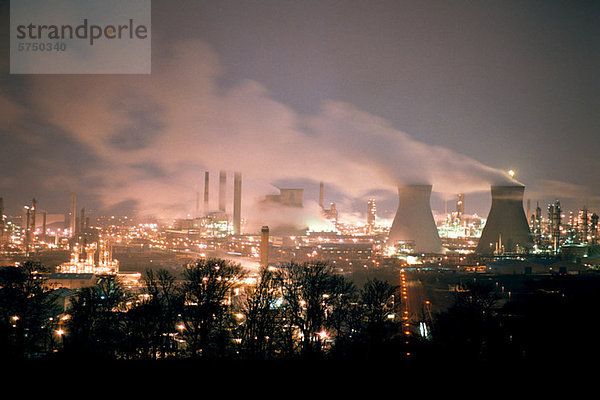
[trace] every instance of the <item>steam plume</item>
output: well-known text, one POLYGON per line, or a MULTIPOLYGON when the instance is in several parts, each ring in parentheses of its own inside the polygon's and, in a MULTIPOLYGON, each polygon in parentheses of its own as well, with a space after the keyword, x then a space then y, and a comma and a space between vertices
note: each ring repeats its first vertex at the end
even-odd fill
POLYGON ((433 190, 452 193, 489 190, 490 184, 503 184, 511 181, 505 173, 443 147, 425 144, 394 128, 386 121, 346 103, 331 101, 323 104, 319 113, 307 117, 299 115, 286 105, 271 98, 267 89, 257 82, 243 81, 225 89, 218 84, 222 69, 217 56, 201 41, 189 41, 155 51, 152 76, 73 76, 33 77, 33 105, 41 117, 57 126, 94 154, 102 167, 84 170, 87 180, 94 182, 95 194, 106 207, 128 201, 135 202, 141 212, 171 217, 193 212, 194 194, 193 187, 202 181, 206 170, 242 171, 244 178, 243 218, 256 221, 259 226, 267 223, 253 214, 253 204, 267 194, 276 192, 271 183, 281 179, 299 178, 325 182, 350 196, 361 196, 373 190, 386 190, 394 194, 399 184, 433 184, 433 190))

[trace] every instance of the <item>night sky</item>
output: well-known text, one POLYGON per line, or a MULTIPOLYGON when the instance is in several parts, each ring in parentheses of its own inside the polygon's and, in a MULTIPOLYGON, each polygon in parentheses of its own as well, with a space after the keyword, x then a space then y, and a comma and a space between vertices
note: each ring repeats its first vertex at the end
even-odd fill
POLYGON ((444 212, 443 198, 453 203, 456 193, 466 191, 466 212, 486 215, 489 210, 489 185, 507 183, 506 171, 513 169, 526 190, 524 196, 543 207, 558 197, 566 208, 600 210, 599 164, 600 136, 600 1, 581 1, 216 1, 152 0, 152 75, 9 75, 9 1, 0 5, 2 36, 0 51, 0 194, 9 213, 16 213, 35 196, 41 208, 53 213, 67 212, 70 192, 77 192, 82 205, 97 212, 136 212, 178 217, 193 212, 196 191, 203 191, 204 170, 211 170, 211 203, 216 208, 217 170, 242 171, 244 178, 243 214, 252 216, 253 202, 278 187, 304 187, 308 213, 317 199, 319 179, 326 183, 325 202, 336 202, 343 216, 363 218, 368 197, 376 197, 383 218, 396 211, 395 185, 399 183, 432 183, 434 212, 444 212))

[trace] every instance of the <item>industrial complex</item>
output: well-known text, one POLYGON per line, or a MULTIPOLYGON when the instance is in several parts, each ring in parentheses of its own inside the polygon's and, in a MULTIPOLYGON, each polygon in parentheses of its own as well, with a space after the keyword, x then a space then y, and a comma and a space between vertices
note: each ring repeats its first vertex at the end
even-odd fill
MULTIPOLYGON (((559 200, 549 205, 546 217, 538 204, 532 213, 528 199, 526 213, 524 207, 524 186, 516 183, 511 186, 491 186, 491 208, 486 218, 465 213, 465 193, 456 194, 456 209, 445 214, 444 220, 434 220, 430 200, 433 187, 429 184, 398 185, 398 208, 390 226, 379 221, 375 199, 368 199, 364 223, 352 224, 340 219, 334 202, 327 209, 323 203, 325 184, 320 181, 318 201, 322 223, 318 228, 291 223, 261 224, 262 228, 249 228, 242 213, 242 173, 233 171, 233 205, 227 208, 228 171, 219 171, 217 209, 209 208, 209 174, 205 171, 203 205, 199 191, 196 196, 196 216, 168 221, 137 221, 135 217, 95 216, 86 215, 85 207, 78 208, 77 195, 71 192, 68 212, 64 214, 50 214, 41 210, 36 199, 23 207, 23 215, 7 216, 0 197, 0 244, 2 265, 17 264, 28 258, 46 257, 52 269, 66 279, 69 274, 116 274, 129 281, 148 267, 169 265, 174 268, 199 257, 223 257, 236 260, 250 268, 290 262, 325 261, 333 265, 340 273, 351 273, 355 270, 390 266, 453 268, 483 272, 510 270, 525 273, 556 271, 578 271, 597 267, 598 214, 586 209, 566 215, 561 209, 559 200)), ((283 217, 304 207, 304 188, 279 188, 279 194, 266 194, 256 207, 272 210, 283 217)))
MULTIPOLYGON (((491 206, 487 217, 467 213, 469 194, 457 193, 454 211, 446 208, 443 215, 433 212, 430 201, 434 185, 423 183, 397 186, 398 201, 396 213, 391 220, 378 217, 376 198, 367 199, 362 221, 346 221, 335 203, 324 204, 326 185, 319 181, 318 201, 305 201, 305 187, 280 187, 277 194, 266 194, 250 206, 266 218, 260 226, 250 223, 244 214, 243 177, 241 172, 218 171, 216 209, 211 208, 210 174, 204 173, 204 202, 198 190, 195 197, 195 215, 166 220, 142 218, 135 216, 96 215, 79 204, 77 193, 71 193, 68 209, 64 214, 48 214, 36 198, 24 207, 21 215, 6 215, 2 197, 0 204, 0 266, 31 268, 32 264, 43 266, 34 276, 41 277, 45 287, 56 295, 57 303, 63 311, 60 321, 69 317, 69 308, 79 300, 78 294, 117 283, 136 303, 145 301, 152 271, 165 273, 184 284, 186 272, 203 263, 233 262, 246 272, 223 301, 238 310, 251 293, 258 288, 262 273, 273 271, 284 273, 294 265, 309 268, 325 265, 353 285, 365 285, 373 277, 382 277, 398 288, 392 299, 399 313, 388 313, 386 319, 397 322, 404 347, 430 341, 436 317, 451 308, 453 300, 469 291, 467 283, 484 282, 495 288, 497 307, 517 299, 527 299, 534 295, 559 296, 562 292, 555 290, 547 279, 576 279, 596 276, 600 265, 597 213, 584 208, 578 212, 564 212, 558 200, 548 205, 546 215, 538 203, 533 211, 529 199, 524 207, 524 185, 491 185, 491 206), (309 202, 317 205, 317 225, 295 217, 310 214, 309 202), (233 177, 232 197, 227 197, 229 176, 233 177), (536 291, 536 284, 544 288, 536 291)), ((173 335, 178 348, 186 348, 181 325, 173 335)), ((61 338, 65 331, 61 321, 56 332, 61 338)), ((407 350, 401 357, 412 358, 412 351, 407 350)), ((327 331, 319 332, 327 343, 327 331)))

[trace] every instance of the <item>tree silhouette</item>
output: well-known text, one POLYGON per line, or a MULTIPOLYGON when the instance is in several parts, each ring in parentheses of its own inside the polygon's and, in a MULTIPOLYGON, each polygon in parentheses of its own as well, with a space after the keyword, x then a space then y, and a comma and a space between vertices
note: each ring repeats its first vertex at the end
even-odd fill
POLYGON ((127 327, 129 352, 132 358, 148 359, 165 358, 169 356, 174 356, 177 351, 177 343, 174 339, 177 334, 177 328, 180 322, 180 316, 183 306, 183 293, 175 281, 175 277, 167 270, 161 269, 156 272, 150 269, 145 272, 144 285, 144 293, 139 302, 127 312, 127 327))
POLYGON ((42 273, 46 269, 38 262, 27 261, 21 267, 0 267, 0 358, 13 358, 20 359, 35 356, 49 349, 51 345, 56 319, 59 312, 56 302, 56 297, 46 285, 42 273))
POLYGON ((71 303, 69 310, 70 317, 65 338, 65 354, 70 357, 81 358, 104 358, 113 359, 122 356, 126 337, 125 320, 126 302, 128 298, 116 276, 110 275, 100 276, 95 287, 83 288, 71 303))
POLYGON ((279 303, 281 296, 281 282, 275 272, 268 268, 262 268, 259 274, 257 286, 249 291, 243 310, 244 320, 241 330, 242 346, 242 357, 253 359, 267 359, 276 358, 283 348, 282 341, 284 337, 283 326, 284 317, 283 309, 279 303))
POLYGON ((224 342, 223 337, 224 331, 229 329, 229 315, 225 312, 229 309, 231 290, 238 285, 245 274, 240 265, 223 259, 200 259, 194 265, 187 267, 184 273, 184 281, 182 289, 185 295, 185 302, 182 312, 182 322, 184 326, 182 333, 187 343, 190 357, 194 358, 199 357, 210 358, 222 354, 224 342))
POLYGON ((362 332, 363 340, 364 344, 368 346, 367 352, 372 356, 377 357, 381 355, 386 343, 389 343, 390 339, 400 328, 387 317, 395 311, 394 299, 399 286, 392 285, 388 282, 374 278, 368 280, 360 291, 360 299, 363 310, 363 320, 364 324, 362 332))
MULTIPOLYGON (((335 341, 335 335, 343 332, 344 322, 340 319, 344 314, 342 307, 347 306, 353 290, 353 286, 344 282, 342 277, 335 275, 331 266, 321 262, 298 264, 294 263, 280 267, 279 274, 282 286, 282 297, 284 301, 284 314, 286 319, 287 333, 287 341, 290 345, 300 342, 300 353, 303 358, 318 358, 324 356, 327 345, 335 341)), ((295 350, 289 346, 288 352, 295 350)))
POLYGON ((359 293, 353 282, 346 280, 342 275, 334 275, 332 278, 332 290, 330 296, 330 311, 327 316, 326 323, 326 328, 331 331, 334 340, 330 356, 337 358, 348 357, 353 343, 358 337, 361 328, 362 312, 359 302, 359 293))
POLYGON ((484 360, 488 358, 489 349, 499 343, 502 330, 500 320, 495 310, 495 306, 501 297, 491 284, 477 281, 472 281, 463 285, 462 290, 456 293, 454 304, 447 310, 436 316, 432 329, 433 343, 436 347, 435 351, 448 357, 455 357, 459 356, 464 359, 477 360, 484 360))

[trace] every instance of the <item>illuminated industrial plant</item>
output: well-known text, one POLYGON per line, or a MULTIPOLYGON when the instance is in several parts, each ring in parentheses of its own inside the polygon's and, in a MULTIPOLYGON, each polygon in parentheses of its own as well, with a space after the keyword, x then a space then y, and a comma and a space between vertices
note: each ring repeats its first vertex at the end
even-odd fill
POLYGON ((65 273, 80 274, 89 273, 99 275, 107 274, 110 275, 115 275, 119 273, 119 261, 112 258, 112 247, 109 241, 105 239, 101 239, 97 242, 93 243, 84 246, 78 243, 74 245, 71 253, 71 257, 68 262, 58 265, 56 269, 58 273, 65 273))
MULTIPOLYGON (((233 205, 229 208, 225 199, 227 191, 227 171, 220 170, 218 176, 217 209, 210 209, 209 172, 204 173, 204 199, 196 192, 195 215, 171 220, 137 221, 137 217, 119 216, 90 217, 82 206, 77 213, 77 195, 70 193, 69 212, 61 215, 42 212, 36 199, 23 207, 23 215, 9 219, 3 210, 3 202, 0 197, 0 249, 4 257, 17 254, 34 256, 48 252, 68 252, 69 258, 55 265, 53 271, 65 277, 70 274, 114 275, 128 280, 127 272, 122 271, 122 259, 127 265, 168 261, 180 266, 197 258, 214 257, 235 260, 254 271, 260 267, 275 266, 292 260, 296 262, 326 261, 342 273, 351 273, 357 269, 378 268, 391 265, 410 266, 447 266, 477 268, 497 259, 522 259, 526 256, 581 256, 598 241, 598 216, 585 207, 577 212, 564 212, 558 200, 548 205, 546 217, 538 203, 533 211, 528 199, 526 215, 523 209, 523 186, 491 186, 492 207, 487 218, 467 213, 465 193, 457 193, 455 209, 434 218, 430 203, 431 185, 398 185, 398 207, 393 219, 378 218, 375 198, 367 199, 363 221, 345 221, 332 201, 328 209, 324 205, 324 182, 319 183, 319 215, 305 222, 305 227, 270 224, 251 232, 242 213, 242 173, 233 172, 233 205), (42 222, 36 220, 42 214, 42 222)), ((279 194, 269 194, 256 206, 274 210, 281 216, 304 208, 304 188, 279 188, 279 194)), ((508 175, 515 177, 512 169, 508 175)))

